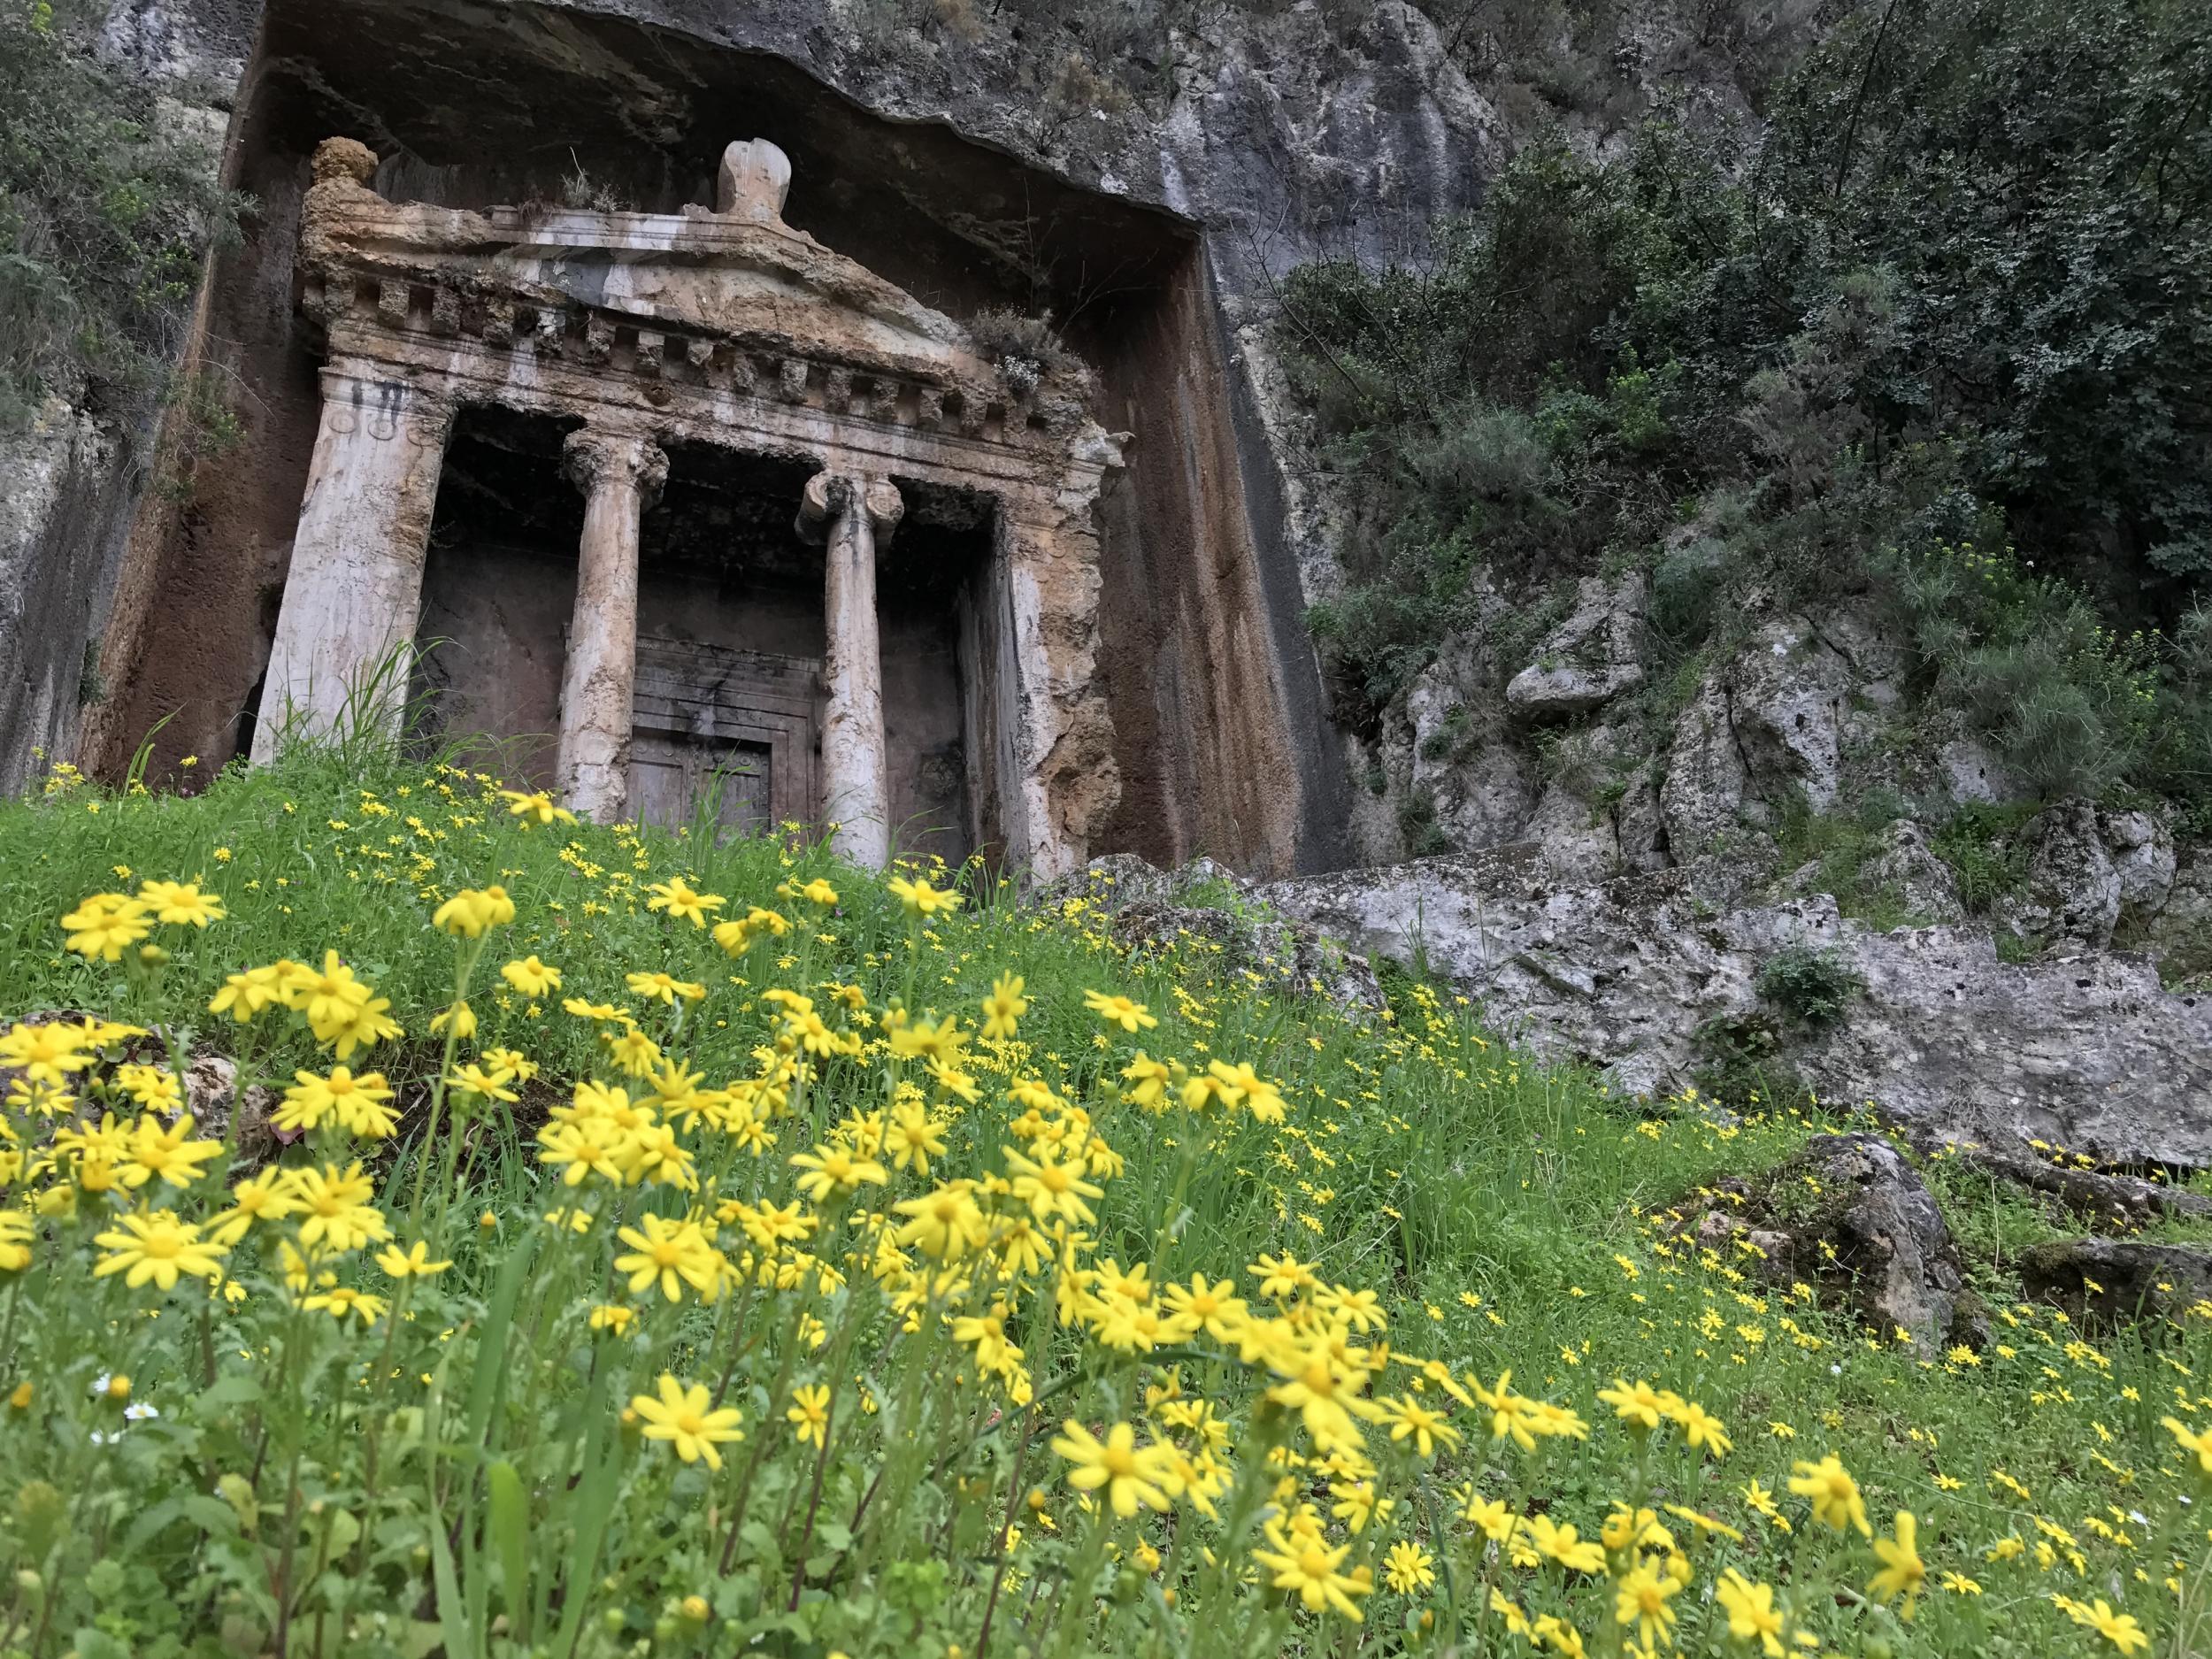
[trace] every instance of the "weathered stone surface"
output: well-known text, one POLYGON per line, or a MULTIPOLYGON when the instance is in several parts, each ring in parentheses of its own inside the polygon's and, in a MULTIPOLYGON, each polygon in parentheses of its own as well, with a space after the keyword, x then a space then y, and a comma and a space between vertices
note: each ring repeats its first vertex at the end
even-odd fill
POLYGON ((321 422, 302 507, 251 751, 256 761, 268 761, 288 741, 336 735, 348 722, 396 733, 406 687, 405 664, 396 659, 413 639, 440 471, 454 414, 453 402, 361 360, 346 358, 324 370, 321 422))
POLYGON ((2103 810, 2099 814, 2099 833, 2106 847, 2119 883, 2120 906, 2115 929, 2140 929, 2167 904, 2177 873, 2177 856, 2170 826, 2162 815, 2141 810, 2103 810))
POLYGON ((280 1099, 278 1091, 267 1084, 252 1084, 242 1092, 238 1090, 235 1062, 226 1056, 204 1051, 196 1054, 185 1067, 184 1084, 187 1109, 196 1120, 198 1137, 229 1141, 240 1167, 251 1167, 273 1154, 278 1139, 269 1119, 280 1099))
POLYGON ((1862 869, 1860 881, 1863 890, 1882 893, 1912 917, 1926 923, 1959 923, 1965 916, 1955 872, 1931 847, 1925 828, 1913 820, 1900 818, 1884 830, 1881 849, 1862 869))
POLYGON ((1407 690, 1404 710, 1411 729, 1407 760, 1410 786, 1432 803, 1439 827, 1455 846, 1479 846, 1519 839, 1538 793, 1535 764, 1521 747, 1509 740, 1495 694, 1493 666, 1479 633, 1453 637, 1407 690))
POLYGON ((2118 1162, 2212 1165, 2212 1000, 2170 994, 2141 959, 2099 955, 2006 964, 1983 929, 1945 926, 1880 933, 1840 917, 1826 896, 1726 909, 1700 897, 1697 867, 1587 886, 1561 885, 1547 874, 1539 849, 1525 843, 1481 854, 1263 885, 1254 892, 1281 914, 1307 920, 1361 949, 1408 962, 1416 953, 1477 996, 1495 1026, 1553 1056, 1586 1059, 1629 1092, 1661 1095, 1688 1082, 1700 1066, 1699 1027, 1711 1018, 1766 1018, 1754 983, 1761 964, 1787 944, 1832 949, 1864 987, 1837 1027, 1795 1037, 1787 1057, 1823 1098, 1850 1107, 1864 1102, 1932 1133, 2003 1145, 2028 1134, 2118 1162))
POLYGON ((641 517, 665 483, 668 458, 643 434, 588 428, 570 434, 565 444, 565 470, 588 499, 579 556, 576 602, 563 670, 557 764, 561 788, 574 809, 605 823, 620 818, 626 810, 635 695, 641 517))
POLYGON ((1815 1137, 1798 1155, 1755 1180, 1727 1176, 1673 1214, 1672 1229, 1713 1249, 1736 1240, 1750 1245, 1758 1275, 1780 1286, 1800 1281, 1821 1285, 1886 1339, 1901 1328, 1924 1349, 1958 1340, 1978 1342, 1982 1335, 1979 1304, 1965 1287, 1963 1265, 1940 1209, 1912 1165, 1890 1141, 1878 1134, 1853 1133, 1815 1137))
POLYGON ((2013 914, 2019 929, 2054 944, 2096 950, 2109 943, 2122 908, 2122 880, 2101 834, 2097 809, 2087 801, 2073 800, 2055 804, 2038 815, 2020 833, 2031 850, 2025 895, 2013 914))
POLYGON ((2159 963, 2162 973, 2170 980, 2200 980, 2212 973, 2212 849, 2200 848, 2178 860, 2176 876, 2163 907, 2144 926, 2143 945, 2159 963))
POLYGON ((2035 1246, 2023 1253, 2017 1261, 2024 1290, 2029 1298, 2059 1306, 2076 1321, 2095 1331, 2148 1319, 2178 1318, 2204 1307, 2212 1312, 2212 1248, 2100 1238, 2086 1239, 2035 1246))
POLYGON ((1522 841, 1473 855, 1265 885, 1256 892, 1283 914, 1302 918, 1363 950, 1409 962, 1418 949, 1432 968, 1474 993, 1500 1030, 1554 1057, 1581 1057, 1605 1068, 1615 1085, 1632 1094, 1659 1094, 1686 1080, 1695 1065, 1691 1036, 1703 1019, 1748 1007, 1760 947, 1799 935, 1818 940, 1834 929, 1833 904, 1816 900, 1752 918, 1762 937, 1749 940, 1719 918, 1702 917, 1683 872, 1626 878, 1598 886, 1560 884, 1548 872, 1539 846, 1522 841))
POLYGON ((1870 683, 1855 659, 1806 618, 1790 615, 1761 624, 1740 654, 1710 672, 1677 722, 1663 795, 1670 840, 1679 860, 1724 849, 1749 826, 1763 827, 1793 793, 1817 812, 1832 809, 1841 787, 1846 741, 1855 727, 1854 700, 1870 683))
POLYGON ((1507 703, 1522 717, 1538 721, 1586 713, 1640 684, 1644 677, 1642 642, 1647 591, 1640 572, 1614 583, 1593 577, 1580 580, 1575 611, 1540 645, 1534 660, 1514 675, 1505 689, 1507 703))
MULTIPOLYGON (((195 1138, 228 1141, 242 1165, 258 1163, 276 1144, 268 1118, 280 1099, 277 1089, 262 1083, 238 1090, 236 1064, 230 1057, 202 1049, 186 1059, 182 1075, 183 1102, 181 1113, 195 1120, 195 1138)), ((172 1062, 165 1042, 158 1036, 144 1033, 124 1040, 108 1056, 116 1062, 153 1065, 166 1069, 172 1062)), ((12 1018, 0 1017, 0 1036, 19 1026, 81 1024, 101 1017, 73 1010, 42 1010, 12 1018)), ((20 1070, 0 1065, 0 1095, 27 1079, 20 1070)), ((48 1121, 46 1133, 67 1119, 48 1121)))
POLYGON ((34 781, 43 768, 33 750, 43 750, 48 761, 73 759, 89 650, 96 643, 114 576, 115 549, 105 544, 123 480, 109 474, 118 450, 113 436, 56 397, 48 401, 23 432, 0 435, 0 662, 8 665, 0 672, 0 795, 13 794, 34 781))
POLYGON ((2166 1182, 2083 1167, 2068 1154, 2039 1154, 2030 1148, 1961 1142, 1952 1145, 1952 1155, 2009 1182, 2051 1196, 2078 1216, 2109 1227, 2137 1228, 2160 1217, 2212 1217, 2212 1197, 2166 1182))
POLYGON ((1774 1172, 1770 1188, 1778 1195, 1811 1182, 1810 1216, 1790 1226, 1800 1267, 1827 1260, 1819 1244, 1832 1246, 1836 1267, 1853 1279, 1853 1297, 1863 1315, 1879 1330, 1906 1330, 1924 1348, 1962 1338, 1972 1321, 1971 1302, 1965 1291, 1963 1265, 1941 1211, 1918 1175, 1894 1146, 1877 1134, 1854 1133, 1815 1137, 1797 1158, 1774 1172))

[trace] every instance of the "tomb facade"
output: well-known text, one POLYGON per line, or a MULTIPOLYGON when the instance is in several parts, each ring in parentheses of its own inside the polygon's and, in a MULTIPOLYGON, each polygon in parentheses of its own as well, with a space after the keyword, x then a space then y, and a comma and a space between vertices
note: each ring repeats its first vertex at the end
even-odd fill
POLYGON ((841 852, 878 865, 900 850, 977 851, 1045 879, 1078 868, 1094 851, 1119 795, 1111 718, 1099 669, 1099 496, 1129 442, 1093 418, 1094 383, 1079 365, 994 362, 960 326, 782 219, 791 163, 761 138, 726 147, 713 204, 664 214, 526 206, 472 211, 388 200, 370 188, 377 157, 351 139, 319 145, 303 208, 296 269, 322 352, 320 416, 252 742, 254 757, 355 719, 397 731, 415 687, 445 733, 517 742, 518 768, 596 818, 829 826, 841 852), (411 680, 389 672, 413 647, 424 663, 411 680))

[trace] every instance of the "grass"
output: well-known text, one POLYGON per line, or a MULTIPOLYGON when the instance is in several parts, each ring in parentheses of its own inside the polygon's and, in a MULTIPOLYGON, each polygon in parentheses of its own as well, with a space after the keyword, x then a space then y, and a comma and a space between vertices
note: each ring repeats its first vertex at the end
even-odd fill
MULTIPOLYGON (((155 1033, 92 1040, 68 1089, 128 1129, 173 1056, 234 1056, 242 1086, 329 1074, 337 1056, 281 1005, 242 1024, 207 1010, 229 973, 337 951, 403 1029, 348 1059, 389 1079, 396 1133, 350 1136, 326 1121, 276 1152, 278 1190, 303 1197, 316 1167, 362 1159, 374 1223, 449 1270, 394 1278, 373 1245, 315 1254, 300 1214, 252 1222, 212 1270, 166 1291, 108 1273, 119 1217, 168 1207, 204 1231, 254 1171, 250 1135, 221 1128, 202 1178, 169 1187, 142 1159, 55 1134, 79 1109, 16 1091, 0 1301, 0 1653, 173 1655, 1317 1655, 1528 1652, 1517 1626, 1548 1617, 1548 1651, 1626 1652, 1619 1591, 1658 1596, 1686 1652, 1729 1650, 1724 1575, 1740 1571, 1824 1651, 2046 1655, 2119 1650, 2093 1624, 2100 1597, 2177 1654, 2200 1649, 2205 1548, 2182 1498, 2193 1477, 2162 1415, 2202 1420, 2194 1385, 2212 1356, 2200 1321, 2094 1348, 2044 1310, 2005 1306, 1987 1352, 1923 1353, 1755 1273, 1750 1257, 1670 1239, 1664 1210, 1709 1181, 1774 1165, 1831 1123, 1809 1114, 1644 1110, 1493 1042, 1449 989, 1394 974, 1388 1018, 1265 995, 1201 950, 1125 960, 1090 899, 1033 909, 976 870, 902 872, 964 895, 959 909, 918 918, 887 884, 792 838, 724 844, 630 828, 523 827, 485 780, 355 753, 226 774, 197 798, 99 794, 73 782, 0 809, 0 1016, 76 1010, 155 1033), (150 879, 196 882, 227 912, 204 928, 158 926, 165 962, 95 960, 65 948, 63 913, 150 879), (561 1184, 564 1120, 605 1128, 571 1093, 595 1077, 657 1105, 700 1184, 688 1193, 626 1141, 612 1178, 561 1184), (1909 1509, 1927 1575, 1908 1625, 1867 1538, 1824 1525, 1789 1485, 1793 1463, 1834 1453, 1855 1477, 1878 1535, 1909 1509), (651 1217, 702 1277, 631 1286, 616 1233, 651 1217), (1117 1424, 1135 1433, 1129 1516, 1070 1481, 1117 1424), (1534 1516, 1597 1536, 1617 1503, 1653 1508, 1657 1526, 1571 1567, 1534 1516), (1089 1221, 1043 1217, 1009 1149, 1097 1187, 1089 1221), (1140 1051, 1200 1078, 1217 1061, 1242 1098, 1145 1103, 1140 1051), (726 902, 708 921, 773 911, 729 942, 648 904, 672 877, 726 902), (658 1439, 664 1391, 700 1388, 744 1440, 658 1439), (623 1021, 565 1012, 565 996, 618 1005, 665 1055, 656 1082, 614 1069, 623 1021), (790 1158, 817 1146, 881 1163, 884 1180, 796 1191, 790 1158), (516 912, 474 939, 440 930, 441 907, 496 882, 516 912), (1648 1434, 1597 1397, 1619 1377, 1676 1392, 1648 1434), (1193 1274, 1234 1280, 1247 1315, 1185 1316, 1193 1274), (560 992, 529 996, 497 970, 534 954, 565 972, 560 992), (468 1040, 429 1028, 460 985, 480 1025, 468 1040), (928 1125, 927 1174, 894 1160, 902 1119, 928 1125), (475 1098, 440 1079, 501 1069, 517 1099, 475 1098), (1725 1423, 1732 1448, 1688 1445, 1692 1405, 1725 1423), (626 976, 664 972, 703 995, 649 1001, 626 976), (1016 1020, 1013 1036, 975 1034, 988 998, 1016 1020)), ((1998 1198, 1962 1230, 1997 1256, 2024 1235, 1998 1198)))

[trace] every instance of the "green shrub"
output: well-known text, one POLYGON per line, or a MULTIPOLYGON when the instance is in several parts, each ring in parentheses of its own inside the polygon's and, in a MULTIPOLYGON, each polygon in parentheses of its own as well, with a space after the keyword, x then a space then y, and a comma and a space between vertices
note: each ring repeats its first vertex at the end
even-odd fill
POLYGON ((1754 985, 1760 997, 1797 1025, 1810 1030, 1821 1030, 1838 1022, 1861 985, 1856 974, 1832 950, 1793 945, 1777 952, 1760 966, 1754 985))
POLYGON ((61 13, 47 0, 0 0, 0 427, 21 423, 51 394, 125 413, 141 409, 160 388, 178 350, 207 246, 233 235, 245 199, 219 186, 214 150, 162 112, 152 89, 96 59, 86 42, 97 19, 89 4, 69 4, 61 13))
POLYGON ((1954 871, 1962 903, 1970 916, 1991 915, 2004 899, 2019 892, 2025 885, 2028 856, 2014 833, 2032 812, 2032 807, 1971 803, 1962 804, 1930 837, 1931 849, 1954 871))
POLYGON ((1878 593, 1911 634, 1917 695, 1961 711, 2028 787, 2050 795, 2151 788, 2190 804, 2189 826, 2212 829, 2211 648, 2188 605, 2212 565, 2212 499, 2200 461, 2212 437, 2212 235, 2196 205, 2212 197, 2212 124, 2185 89, 2212 81, 2212 12, 2175 0, 1905 0, 1846 18, 1777 90, 1763 143, 1653 115, 1611 165, 1540 143, 1515 157, 1474 216, 1435 226, 1419 267, 1303 266, 1286 281, 1278 338, 1354 508, 1341 556, 1353 587, 1323 622, 1333 672, 1373 707, 1396 694, 1467 615, 1474 572, 1507 595, 1546 579, 1647 565, 1652 571, 1651 641, 1662 669, 1730 643, 1713 635, 1753 603, 1801 607, 1878 593), (1661 547, 1686 497, 1728 502, 1681 545, 1661 547), (1965 569, 1969 548, 2019 547, 2020 558, 1965 569))

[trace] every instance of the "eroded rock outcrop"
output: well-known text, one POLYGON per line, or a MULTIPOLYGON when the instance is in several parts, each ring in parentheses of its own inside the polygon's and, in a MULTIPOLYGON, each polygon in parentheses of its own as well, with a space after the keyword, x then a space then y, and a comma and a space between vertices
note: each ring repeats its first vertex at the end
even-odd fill
POLYGON ((1783 1285, 1798 1280, 1824 1285, 1884 1336, 1901 1331, 1924 1349, 1954 1341, 1978 1342, 1982 1335, 1978 1302, 1966 1288, 1964 1265, 1939 1204, 1910 1164, 1894 1145, 1878 1134, 1855 1133, 1816 1136, 1796 1156, 1764 1175, 1756 1185, 1732 1180, 1706 1196, 1701 1209, 1683 1217, 1678 1228, 1708 1246, 1738 1237, 1748 1245, 1765 1278, 1783 1285))
POLYGON ((1827 895, 1730 906, 1730 872, 1688 867, 1586 886, 1556 882, 1532 844, 1262 886, 1253 890, 1268 906, 1367 951, 1409 962, 1416 954, 1477 997, 1494 1025, 1544 1054, 1595 1064, 1623 1090, 1657 1097, 1690 1083, 1705 1060, 1700 1033, 1712 1023, 1757 1018, 1781 1028, 1787 1060, 1822 1098, 1846 1108, 1866 1104, 1935 1135, 2008 1146, 2030 1134, 2122 1164, 2212 1164, 2212 999, 2167 992, 2145 958, 2090 953, 2006 964, 1985 930, 1963 925, 1879 932, 1841 918, 1827 895), (1856 987, 1842 1018, 1822 1031, 1793 1027, 1760 997, 1759 970, 1790 946, 1827 952, 1856 987))
POLYGON ((1296 995, 1322 997, 1347 1007, 1379 1010, 1386 1005, 1370 958, 1306 922, 1275 913, 1248 895, 1247 887, 1213 860, 1201 858, 1177 872, 1161 872, 1133 856, 1118 855, 1093 861, 1086 870, 1054 884, 1041 895, 1049 902, 1092 902, 1111 912, 1108 929, 1118 944, 1135 954, 1194 950, 1209 956, 1218 977, 1296 995))
POLYGON ((2022 1254, 2018 1263, 2024 1292, 2031 1299, 2054 1304, 2092 1330, 2108 1330, 2120 1325, 2212 1313, 2212 1248, 2101 1238, 2090 1238, 2035 1246, 2022 1254))
POLYGON ((1590 712, 1640 684, 1644 679, 1643 645, 1646 582, 1640 572, 1615 582, 1587 577, 1579 583, 1575 611, 1540 645, 1534 661, 1514 675, 1506 688, 1506 702, 1518 715, 1532 720, 1561 718, 1590 712))

